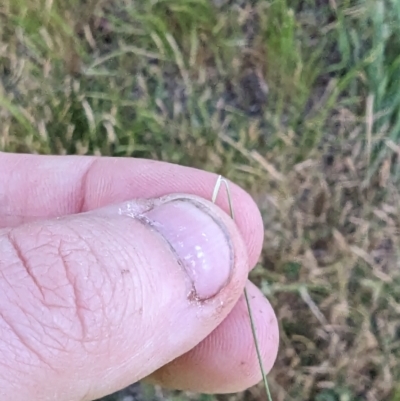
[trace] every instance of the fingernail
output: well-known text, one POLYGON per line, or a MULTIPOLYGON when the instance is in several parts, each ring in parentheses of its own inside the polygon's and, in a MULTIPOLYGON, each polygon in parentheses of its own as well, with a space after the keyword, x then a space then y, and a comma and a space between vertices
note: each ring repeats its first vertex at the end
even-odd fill
POLYGON ((218 221, 208 213, 206 207, 201 204, 191 200, 174 200, 160 205, 144 214, 149 223, 167 240, 192 282, 195 299, 206 300, 216 295, 228 282, 231 274, 233 263, 233 251, 228 232, 223 223, 218 221))

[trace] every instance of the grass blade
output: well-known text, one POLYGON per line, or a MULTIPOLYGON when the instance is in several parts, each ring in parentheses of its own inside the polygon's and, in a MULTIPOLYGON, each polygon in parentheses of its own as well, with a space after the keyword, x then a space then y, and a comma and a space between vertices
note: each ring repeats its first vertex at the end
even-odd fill
MULTIPOLYGON (((249 315, 250 323, 255 346, 257 357, 259 364, 268 401, 272 401, 272 397, 270 391, 263 363, 259 346, 252 310, 246 287, 244 290, 244 294, 249 315)), ((224 184, 226 189, 229 207, 230 215, 233 220, 235 219, 234 209, 233 207, 231 194, 228 181, 221 176, 219 176, 215 185, 212 197, 212 202, 215 203, 222 184, 224 184)))

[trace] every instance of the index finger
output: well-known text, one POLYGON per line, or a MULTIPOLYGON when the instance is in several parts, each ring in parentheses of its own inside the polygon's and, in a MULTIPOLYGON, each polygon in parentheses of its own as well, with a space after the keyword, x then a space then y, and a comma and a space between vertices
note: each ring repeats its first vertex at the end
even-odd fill
MULTIPOLYGON (((215 174, 204 171, 163 162, 140 159, 78 156, 43 156, 0 153, 0 216, 14 216, 48 218, 78 213, 136 198, 154 198, 173 193, 183 193, 197 195, 210 201, 217 178, 215 174)), ((235 221, 247 245, 250 265, 254 266, 260 254, 263 240, 263 224, 258 208, 250 195, 233 183, 231 189, 236 216, 235 221)), ((221 193, 216 203, 228 213, 229 206, 226 194, 221 193)))

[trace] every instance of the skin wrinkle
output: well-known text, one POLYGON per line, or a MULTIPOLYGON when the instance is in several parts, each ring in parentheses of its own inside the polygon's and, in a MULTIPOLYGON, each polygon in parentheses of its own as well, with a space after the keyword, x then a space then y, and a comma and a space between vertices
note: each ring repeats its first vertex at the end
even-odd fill
MULTIPOLYGON (((74 338, 70 335, 65 335, 65 332, 60 329, 42 322, 41 321, 40 326, 41 332, 34 331, 28 339, 33 339, 39 343, 42 343, 45 347, 46 351, 50 350, 54 350, 64 352, 68 352, 68 348, 67 344, 61 343, 59 339, 62 338, 66 339, 67 342, 73 341, 82 344, 82 341, 74 338), (47 341, 46 343, 41 342, 40 338, 44 332, 48 338, 53 340, 56 343, 60 345, 60 349, 47 341), (53 331, 56 331, 56 334, 52 334, 53 331)), ((29 312, 24 309, 20 308, 21 311, 26 318, 26 321, 37 320, 37 317, 33 314, 29 312)), ((53 370, 57 370, 54 367, 53 370)), ((31 348, 34 349, 33 345, 31 348)))
POLYGON ((78 213, 82 212, 86 210, 86 199, 87 189, 88 177, 93 170, 94 170, 97 163, 98 163, 98 159, 94 159, 90 160, 83 173, 80 179, 79 185, 76 186, 80 188, 79 192, 81 195, 77 205, 77 211, 78 213))
MULTIPOLYGON (((148 269, 141 269, 140 271, 136 271, 129 270, 130 274, 121 275, 122 282, 125 283, 128 277, 131 281, 131 285, 127 287, 126 283, 123 285, 123 289, 128 288, 134 293, 132 303, 134 304, 134 308, 128 305, 128 301, 123 303, 123 310, 119 304, 117 313, 120 317, 116 322, 114 312, 114 324, 124 325, 123 321, 135 319, 136 324, 140 325, 142 321, 147 321, 146 314, 146 304, 145 299, 149 299, 144 293, 154 293, 159 289, 154 286, 151 279, 145 276, 151 276, 151 264, 144 254, 137 251, 136 247, 132 246, 132 245, 125 236, 117 243, 121 246, 122 252, 126 253, 125 249, 131 249, 138 266, 148 266, 148 269), (148 283, 144 292, 142 283, 148 283), (131 314, 128 314, 128 307, 130 308, 131 314), (136 275, 136 280, 134 279, 132 274, 136 275)), ((125 298, 129 298, 129 293, 126 293, 125 298)), ((133 259, 127 255, 126 260, 133 259)))
MULTIPOLYGON (((81 318, 80 306, 78 302, 76 285, 69 273, 70 269, 65 259, 66 254, 63 254, 63 246, 65 243, 61 238, 56 242, 52 241, 34 249, 30 249, 29 252, 37 251, 39 249, 43 247, 45 249, 45 253, 49 254, 49 249, 54 251, 53 255, 56 261, 54 265, 57 270, 57 274, 59 274, 59 267, 63 267, 64 277, 68 282, 54 288, 49 288, 50 293, 58 295, 57 289, 64 288, 71 290, 73 297, 73 303, 76 317, 78 318, 78 322, 80 326, 80 333, 78 338, 70 335, 73 333, 62 333, 65 335, 75 339, 77 341, 81 341, 84 337, 84 332, 85 328, 80 318, 81 318)), ((70 311, 71 309, 70 300, 64 296, 60 299, 66 303, 65 307, 62 305, 56 305, 56 309, 63 309, 70 311)), ((51 227, 47 227, 50 232, 45 234, 54 238, 51 231, 51 227)), ((43 303, 48 309, 49 305, 45 297, 43 303)), ((57 326, 52 329, 58 330, 57 326)), ((44 227, 40 230, 40 231, 44 230, 44 227)), ((41 231, 38 235, 42 235, 41 231)))
MULTIPOLYGON (((104 290, 104 285, 99 285, 94 289, 95 293, 89 298, 85 298, 86 303, 87 302, 98 295, 98 299, 102 304, 101 308, 103 312, 102 317, 101 327, 118 326, 126 319, 128 307, 128 303, 123 303, 123 309, 114 306, 111 311, 107 311, 115 298, 115 291, 122 291, 125 286, 124 284, 121 288, 116 289, 116 277, 110 273, 113 269, 107 268, 100 260, 105 259, 99 256, 92 245, 89 240, 78 233, 69 226, 69 229, 78 237, 84 246, 79 248, 85 248, 96 260, 97 266, 101 269, 102 275, 96 277, 97 280, 105 274, 106 281, 111 284, 110 291, 102 291, 102 287, 104 290), (105 294, 110 294, 106 299, 105 294)), ((120 259, 127 260, 133 259, 128 254, 121 259, 121 253, 126 253, 126 249, 132 248, 128 242, 124 247, 121 240, 115 244, 122 244, 113 252, 107 252, 108 257, 113 257, 114 253, 120 253, 120 259)), ((135 291, 135 301, 136 305, 143 305, 143 291, 135 291), (137 293, 141 294, 140 299, 137 298, 137 293)), ((149 265, 149 261, 139 260, 142 256, 139 252, 134 252, 139 265, 149 265)), ((93 269, 88 269, 88 276, 90 282, 90 275, 93 274, 93 269)), ((126 282, 126 276, 118 280, 122 283, 126 282)), ((105 225, 105 232, 109 232, 109 228, 105 225)), ((115 262, 110 264, 120 264, 114 258, 115 262)), ((82 344, 85 344, 87 341, 83 339, 82 344)), ((126 240, 124 236, 122 236, 122 240, 126 240)), ((141 273, 147 273, 144 269, 141 273)), ((80 304, 79 300, 75 303, 80 304)), ((98 219, 97 223, 102 221, 98 219)))
MULTIPOLYGON (((101 258, 99 259, 97 254, 87 238, 83 237, 78 231, 74 229, 73 225, 67 224, 64 226, 68 227, 69 231, 75 234, 75 235, 77 239, 78 237, 81 242, 81 244, 85 244, 86 248, 85 250, 89 252, 93 257, 97 266, 101 267, 102 265, 101 258)), ((84 233, 87 234, 87 233, 88 232, 84 233)))
MULTIPOLYGON (((121 275, 118 279, 123 283, 129 278, 134 286, 134 304, 138 306, 135 307, 135 315, 139 311, 142 316, 145 305, 144 298, 144 292, 141 285, 137 285, 137 283, 148 283, 146 292, 150 292, 151 293, 158 290, 157 288, 152 286, 152 280, 145 278, 150 272, 151 264, 144 254, 138 251, 133 242, 130 242, 126 236, 121 236, 120 240, 114 244, 119 247, 115 249, 115 253, 120 255, 119 259, 125 262, 134 259, 138 266, 148 266, 148 269, 143 269, 139 271, 134 270, 131 265, 125 266, 121 266, 119 271, 121 275), (132 273, 136 275, 136 280, 133 279, 132 273), (126 251, 130 249, 130 254, 126 251), (124 273, 129 271, 129 274, 124 273)), ((117 322, 115 319, 115 315, 113 312, 113 322, 119 324, 127 318, 130 319, 126 312, 129 305, 125 302, 123 305, 123 310, 120 309, 120 305, 118 305, 118 314, 120 317, 117 322)), ((118 288, 118 292, 120 292, 126 288, 126 284, 121 287, 123 288, 118 288)), ((122 215, 121 218, 129 219, 133 218, 130 216, 122 215)), ((119 235, 119 230, 115 235, 112 232, 112 236, 119 235)), ((110 281, 114 282, 114 277, 108 276, 113 279, 110 281)), ((134 222, 139 222, 136 218, 134 222)), ((104 299, 104 294, 102 294, 102 295, 104 299)))
POLYGON ((0 319, 9 327, 12 332, 18 339, 21 345, 22 345, 32 354, 36 356, 38 360, 52 370, 54 370, 53 368, 37 350, 29 344, 29 341, 27 341, 25 336, 10 322, 8 318, 5 317, 3 313, 0 312, 0 319))
MULTIPOLYGON (((86 338, 87 334, 87 329, 85 319, 83 314, 83 310, 87 309, 83 306, 82 299, 80 292, 77 287, 76 280, 72 276, 70 272, 70 268, 68 266, 68 260, 67 262, 68 253, 63 252, 63 240, 61 240, 58 249, 58 253, 60 260, 61 264, 64 269, 65 275, 68 281, 73 294, 73 303, 75 308, 76 316, 78 320, 80 327, 81 332, 80 337, 82 339, 86 338)), ((72 252, 70 250, 69 254, 72 252)))
MULTIPOLYGON (((110 313, 107 313, 107 306, 114 300, 116 291, 121 291, 121 288, 116 288, 117 284, 115 278, 111 273, 112 269, 108 269, 108 265, 115 266, 120 264, 114 255, 118 253, 120 255, 119 259, 129 260, 129 255, 121 259, 121 255, 126 252, 124 247, 120 247, 112 252, 107 252, 107 266, 104 265, 104 254, 102 258, 92 245, 89 239, 82 236, 71 227, 68 227, 79 236, 83 243, 86 245, 87 249, 94 258, 98 267, 101 271, 102 275, 101 274, 102 279, 104 273, 106 282, 110 284, 110 291, 106 292, 102 291, 103 285, 98 285, 95 289, 96 294, 95 294, 90 298, 86 298, 86 302, 97 295, 98 300, 102 303, 101 307, 103 311, 104 322, 103 326, 117 323, 118 324, 124 319, 125 313, 121 313, 120 308, 118 308, 118 314, 120 317, 116 323, 114 314, 112 321, 109 318, 110 313), (110 294, 106 300, 105 293, 110 294)), ((93 272, 93 269, 89 269, 88 274, 88 279, 93 272)), ((106 224, 104 226, 106 232, 109 230, 106 224)), ((101 222, 101 220, 97 218, 97 223, 101 222)), ((127 306, 124 303, 125 311, 127 306)))
MULTIPOLYGON (((49 325, 44 322, 40 322, 40 327, 47 336, 55 341, 61 345, 59 338, 66 338, 77 341, 74 339, 69 335, 65 336, 65 333, 57 328, 49 325), (45 329, 47 328, 53 331, 57 330, 56 337, 45 329)), ((26 321, 37 320, 38 317, 21 307, 19 309, 22 314, 26 317, 26 321)), ((60 351, 65 351, 67 347, 64 347, 59 349, 48 343, 44 345, 46 345, 46 349, 54 349, 60 351)), ((33 338, 39 342, 39 338, 33 334, 38 334, 34 331, 29 338, 33 338)), ((59 308, 59 306, 56 307, 59 308)), ((65 308, 67 307, 62 307, 65 308)), ((35 347, 30 347, 33 348, 35 347)))
POLYGON ((71 341, 71 337, 67 336, 66 337, 62 331, 60 336, 58 332, 55 336, 52 332, 54 331, 54 327, 44 324, 42 324, 42 328, 44 333, 51 339, 60 346, 58 347, 54 346, 56 345, 51 344, 47 345, 47 349, 50 349, 58 351, 64 352, 68 349, 68 345, 66 344, 70 339, 71 341), (61 342, 60 338, 67 340, 65 342, 61 342))
MULTIPOLYGON (((11 291, 15 294, 17 294, 16 290, 15 290, 13 285, 10 282, 7 277, 4 273, 2 269, 0 264, 0 273, 2 280, 4 280, 7 285, 11 291)), ((5 296, 9 302, 10 303, 12 302, 8 294, 6 294, 8 293, 3 291, 1 294, 2 297, 5 296)), ((18 262, 14 262, 13 264, 8 267, 12 269, 13 265, 18 265, 19 267, 19 263, 18 262)))
MULTIPOLYGON (((96 165, 99 161, 99 158, 87 157, 84 161, 80 160, 77 166, 80 171, 76 176, 74 181, 69 181, 63 190, 63 198, 68 200, 59 209, 56 205, 55 200, 51 198, 47 200, 54 188, 45 186, 42 182, 38 181, 36 186, 28 187, 29 191, 27 196, 19 196, 20 200, 18 204, 20 211, 10 213, 12 214, 22 214, 21 210, 29 210, 32 206, 32 199, 37 199, 39 204, 43 210, 53 210, 50 215, 54 217, 61 215, 76 213, 83 211, 86 205, 88 181, 90 182, 90 178, 86 178, 97 168, 92 169, 92 165, 96 165)), ((6 189, 5 193, 15 194, 15 189, 19 190, 19 187, 15 188, 14 182, 28 181, 24 167, 26 159, 30 159, 29 155, 17 158, 13 158, 0 152, 0 164, 1 162, 1 156, 12 160, 10 168, 11 174, 0 175, 0 178, 6 189), (13 172, 18 173, 16 177, 13 172)), ((41 163, 33 158, 31 168, 40 172, 41 163)), ((42 212, 33 213, 38 218, 42 217, 42 212)), ((47 164, 43 170, 43 174, 47 174, 48 167, 47 164)), ((64 177, 63 176, 57 181, 62 182, 64 177)), ((57 171, 55 174, 59 175, 64 174, 57 171)), ((11 211, 14 205, 11 205, 11 211)), ((50 160, 50 157, 45 158, 50 160)), ((5 214, 8 214, 6 209, 5 214)))
MULTIPOLYGON (((10 232, 6 232, 6 237, 9 241, 9 243, 14 251, 16 251, 17 261, 13 263, 20 267, 22 266, 30 278, 34 277, 33 274, 30 274, 30 268, 27 267, 27 258, 24 257, 22 252, 20 248, 17 244, 17 241, 12 234, 9 236, 10 232)), ((19 338, 21 344, 29 350, 33 352, 36 356, 40 356, 33 347, 28 344, 28 341, 24 341, 23 336, 18 333, 16 327, 10 323, 12 322, 5 318, 4 314, 2 314, 3 320, 14 334, 19 338)), ((45 298, 43 288, 47 288, 40 285, 37 279, 34 280, 34 288, 39 288, 43 299, 39 301, 47 307, 49 306, 44 302, 45 298)), ((0 271, 2 278, 7 284, 12 291, 18 296, 18 294, 15 290, 13 285, 9 282, 7 277, 0 268, 0 271)), ((23 308, 19 307, 20 312, 26 317, 26 321, 30 321, 30 317, 34 320, 38 319, 23 308)), ((3 291, 2 296, 5 296, 9 302, 12 302, 7 293, 3 291)), ((46 324, 42 322, 40 327, 46 327, 46 324)), ((43 362, 44 361, 43 357, 38 358, 43 362)), ((15 302, 14 305, 18 305, 15 302)), ((33 294, 33 296, 38 297, 33 294)), ((51 328, 54 330, 54 327, 51 328)))
MULTIPOLYGON (((9 355, 14 355, 16 356, 15 360, 18 360, 18 355, 21 355, 21 347, 26 349, 26 347, 19 339, 16 334, 7 322, 7 319, 3 318, 3 316, 0 312, 0 332, 1 334, 0 338, 3 339, 0 343, 1 344, 0 351, 2 355, 0 359, 0 364, 7 368, 8 370, 13 368, 13 364, 9 365, 10 360, 9 355), (4 338, 6 338, 10 333, 14 337, 13 340, 17 339, 18 342, 15 345, 15 342, 11 341, 4 342, 4 338)), ((31 361, 24 360, 24 367, 36 367, 40 361, 34 355, 35 362, 31 361)), ((18 373, 19 375, 23 372, 19 371, 18 373)), ((16 371, 16 369, 12 369, 16 371)), ((0 373, 2 372, 0 369, 0 373)))
MULTIPOLYGON (((62 241, 58 241, 58 248, 56 253, 57 259, 61 264, 56 263, 57 269, 63 265, 68 284, 63 285, 73 290, 74 298, 75 298, 74 303, 76 311, 75 316, 77 316, 83 329, 79 342, 82 344, 85 343, 84 338, 85 335, 84 330, 84 321, 80 315, 82 312, 83 305, 80 305, 80 295, 74 279, 69 273, 70 271, 70 267, 68 267, 67 255, 64 250, 65 245, 62 241)), ((26 265, 27 257, 19 258, 20 263, 17 266, 23 266, 26 271, 26 265)), ((58 330, 58 328, 47 324, 44 322, 40 322, 41 327, 47 326, 51 331, 58 330)), ((50 305, 55 306, 47 303, 44 295, 40 301, 48 310, 50 305)), ((74 336, 70 337, 72 333, 65 332, 67 333, 62 332, 61 336, 77 340, 74 336)), ((29 321, 28 315, 32 315, 23 309, 22 313, 27 316, 27 321, 29 321)), ((50 335, 49 330, 46 330, 48 337, 54 339, 54 335, 50 335)), ((35 284, 41 286, 42 290, 44 287, 37 280, 35 284)), ((50 291, 58 293, 55 288, 51 288, 50 291)), ((72 309, 68 306, 64 306, 63 308, 68 310, 72 309)), ((60 304, 55 307, 60 310, 60 304)), ((38 316, 31 316, 36 320, 38 316)), ((19 254, 23 254, 22 249, 19 254)), ((46 344, 47 349, 50 344, 46 344)), ((44 245, 40 246, 44 248, 44 245)), ((60 286, 56 287, 60 289, 60 286)), ((32 249, 29 250, 31 253, 32 249)), ((12 242, 10 242, 11 246, 12 242)), ((11 283, 9 283, 10 287, 11 283)))
MULTIPOLYGON (((102 274, 100 275, 96 274, 96 280, 102 279, 102 283, 96 286, 92 289, 93 293, 90 298, 86 297, 85 300, 88 303, 91 299, 95 299, 101 302, 101 306, 98 307, 103 311, 101 313, 102 317, 101 328, 107 327, 111 324, 115 325, 121 322, 124 318, 125 313, 121 313, 120 307, 118 310, 118 316, 121 316, 116 322, 114 313, 111 320, 110 317, 110 312, 107 312, 107 307, 114 302, 112 302, 115 297, 115 292, 117 291, 115 277, 110 273, 112 269, 107 268, 101 260, 102 259, 97 253, 89 240, 76 232, 74 233, 79 237, 81 242, 89 253, 93 256, 96 262, 95 264, 100 270, 102 274), (102 291, 104 288, 104 282, 110 283, 110 291, 102 291), (105 294, 110 294, 106 299, 105 294)), ((90 268, 88 270, 88 281, 91 281, 90 276, 94 273, 94 269, 90 268)), ((112 251, 106 256, 108 257, 113 256, 112 251)), ((115 263, 110 264, 117 264, 114 258, 115 263)), ((99 272, 97 268, 95 272, 99 272)), ((91 283, 94 283, 93 279, 91 283)), ((118 289, 119 292, 121 289, 118 289)), ((86 341, 83 341, 84 344, 86 341)))
MULTIPOLYGON (((112 273, 114 266, 119 266, 118 260, 115 256, 116 252, 117 251, 113 250, 107 253, 107 265, 100 261, 105 257, 102 258, 91 244, 90 241, 86 241, 90 251, 95 258, 97 262, 97 266, 101 269, 101 277, 103 280, 102 284, 97 286, 95 290, 98 299, 101 303, 101 308, 103 312, 103 316, 105 321, 103 325, 109 326, 112 322, 107 311, 109 304, 112 303, 115 298, 116 291, 121 289, 117 289, 117 283, 112 273), (109 286, 109 291, 103 292, 104 283, 107 283, 109 286), (108 298, 106 298, 106 294, 109 294, 108 298)), ((105 228, 104 232, 108 233, 108 229, 105 223, 104 228, 105 228)), ((93 269, 89 269, 89 275, 93 274, 93 269)), ((112 245, 116 244, 113 240, 112 245)), ((120 256, 123 253, 119 252, 120 256)), ((121 320, 123 317, 122 313, 121 320)))
MULTIPOLYGON (((139 272, 134 271, 133 273, 130 269, 130 278, 133 285, 131 288, 133 287, 134 295, 134 310, 135 318, 138 324, 147 319, 144 318, 146 309, 146 298, 145 293, 148 292, 152 293, 158 290, 158 289, 153 283, 151 279, 151 273, 150 269, 143 269, 139 272), (132 273, 136 275, 137 280, 133 280, 132 273), (144 289, 143 283, 149 283, 144 289), (137 317, 139 315, 141 320, 137 317)), ((152 266, 145 254, 141 254, 141 253, 137 251, 136 247, 131 247, 134 253, 139 266, 152 266)), ((132 317, 127 315, 127 310, 128 306, 127 303, 124 303, 124 310, 122 315, 121 313, 121 323, 125 317, 129 319, 132 317)), ((126 277, 124 277, 122 281, 126 281, 126 277)), ((127 247, 130 245, 128 242, 127 247)))
MULTIPOLYGON (((73 290, 75 310, 81 327, 81 342, 84 343, 84 339, 88 336, 88 332, 86 320, 83 311, 91 312, 92 311, 84 306, 83 298, 80 294, 76 281, 72 276, 67 261, 68 257, 72 255, 72 261, 74 258, 74 254, 73 256, 74 249, 70 249, 67 253, 64 250, 66 246, 63 247, 61 242, 58 250, 64 269, 67 279, 70 283, 73 290)), ((68 229, 79 239, 79 251, 86 251, 93 257, 96 265, 101 269, 102 264, 96 253, 88 240, 85 238, 70 225, 68 225, 68 229)), ((87 302, 96 296, 94 294, 89 298, 85 296, 85 301, 87 302)), ((102 308, 104 311, 103 297, 97 297, 103 303, 102 308)), ((88 268, 88 280, 92 269, 88 268)), ((108 269, 103 269, 101 270, 105 271, 108 269)))
MULTIPOLYGON (((112 302, 113 309, 106 314, 107 316, 112 315, 112 320, 109 321, 109 325, 118 326, 124 326, 124 321, 132 319, 128 312, 132 306, 132 302, 134 306, 135 319, 137 319, 137 310, 143 310, 145 304, 144 299, 142 285, 140 284, 144 282, 144 280, 140 278, 147 273, 144 269, 138 274, 129 270, 129 274, 121 274, 121 278, 119 279, 122 284, 119 288, 113 287, 113 292, 110 296, 111 302, 114 298, 114 295, 118 291, 119 294, 115 296, 117 299, 122 296, 125 299, 131 299, 128 289, 134 292, 134 296, 130 303, 126 302, 123 302, 116 305, 112 302), (132 274, 136 275, 136 280, 133 279, 132 274)), ((142 257, 135 250, 135 260, 137 260, 138 265, 147 266, 141 261, 142 257)), ((108 302, 108 310, 109 308, 110 302, 108 302)))
MULTIPOLYGON (((114 277, 110 275, 109 270, 105 265, 104 267, 104 262, 102 262, 104 255, 99 256, 98 253, 92 245, 89 239, 83 236, 70 225, 67 225, 70 231, 74 232, 77 237, 79 237, 82 242, 86 245, 87 249, 94 258, 97 266, 102 268, 101 270, 105 273, 110 283, 114 283, 114 277)), ((115 259, 114 255, 116 252, 110 252, 107 254, 107 258, 112 257, 114 261, 113 265, 117 265, 117 259, 115 259)), ((107 232, 108 228, 107 224, 104 224, 104 232, 107 232)), ((103 222, 98 217, 96 220, 96 224, 103 222)), ((118 250, 120 253, 124 252, 124 248, 120 247, 118 250)), ((89 273, 92 271, 90 269, 89 273)), ((92 239, 92 237, 89 238, 92 239)))
POLYGON ((31 279, 35 286, 39 291, 42 297, 43 301, 45 300, 45 296, 42 285, 40 284, 38 280, 33 273, 33 270, 28 260, 24 255, 18 243, 18 241, 13 234, 13 230, 9 230, 6 234, 8 240, 10 244, 15 252, 17 258, 20 262, 20 264, 25 270, 27 274, 31 279))
MULTIPOLYGON (((125 301, 123 304, 123 311, 118 304, 118 309, 114 308, 117 313, 114 313, 113 310, 103 314, 103 325, 107 325, 107 317, 112 316, 110 322, 113 326, 117 326, 126 319, 128 307, 128 305, 125 301), (116 315, 120 317, 116 319, 116 315)), ((136 285, 135 292, 135 305, 144 305, 143 292, 136 285), (138 298, 138 294, 140 294, 140 299, 138 298)), ((126 242, 126 246, 121 240, 116 243, 121 246, 115 251, 121 253, 125 253, 127 248, 133 250, 129 242, 126 242)), ((143 255, 134 250, 135 257, 137 261, 138 265, 147 266, 150 264, 147 260, 142 260, 143 255)), ((107 303, 107 301, 104 297, 104 293, 99 293, 101 296, 100 300, 104 300, 103 305, 107 303)), ((114 284, 115 278, 108 275, 109 281, 114 284)), ((148 282, 149 280, 144 279, 140 280, 138 279, 133 282, 148 282)), ((110 296, 109 297, 111 301, 114 299, 114 295, 110 291, 110 296)), ((122 259, 127 260, 133 259, 127 255, 122 259)), ((126 276, 119 280, 123 283, 126 281, 126 276)), ((146 268, 139 273, 146 274, 146 268)), ((143 307, 140 308, 136 307, 136 311, 141 309, 143 314, 143 307)), ((126 240, 125 235, 121 238, 125 242, 126 240)), ((115 292, 117 288, 113 287, 112 291, 115 292)), ((103 270, 108 272, 109 269, 105 268, 103 270)), ((117 291, 121 291, 124 286, 117 291)), ((90 268, 89 275, 92 271, 90 268)), ((103 264, 99 266, 104 266, 104 262, 103 264)), ((133 317, 128 316, 129 319, 133 317)), ((119 233, 115 234, 119 236, 119 233)), ((100 287, 98 291, 101 291, 100 287)), ((155 287, 154 290, 158 290, 155 287)), ((109 292, 106 291, 107 295, 109 292)))

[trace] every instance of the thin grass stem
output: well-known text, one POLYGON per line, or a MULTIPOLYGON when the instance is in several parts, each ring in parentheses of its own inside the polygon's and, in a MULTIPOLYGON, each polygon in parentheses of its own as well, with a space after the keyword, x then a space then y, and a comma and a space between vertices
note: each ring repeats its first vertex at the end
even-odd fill
MULTIPOLYGON (((244 294, 246 302, 249 315, 250 323, 251 328, 255 346, 257 357, 259 364, 268 401, 272 401, 272 397, 270 391, 263 363, 258 340, 251 306, 249 298, 246 287, 244 290, 244 294)), ((222 184, 225 186, 227 195, 230 215, 233 220, 235 219, 235 215, 233 206, 232 199, 228 181, 221 176, 219 176, 215 185, 214 190, 212 196, 212 202, 215 203, 222 184)))

